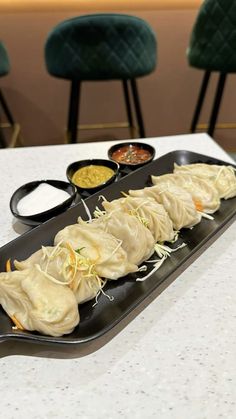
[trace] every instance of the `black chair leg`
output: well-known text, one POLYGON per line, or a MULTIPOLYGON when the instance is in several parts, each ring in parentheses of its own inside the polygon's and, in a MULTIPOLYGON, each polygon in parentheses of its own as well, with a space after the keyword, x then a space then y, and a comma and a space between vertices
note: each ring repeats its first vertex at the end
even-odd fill
POLYGON ((0 128, 0 148, 6 148, 6 143, 3 131, 1 127, 0 128))
POLYGON ((210 78, 211 74, 211 72, 210 71, 206 71, 203 77, 201 88, 200 90, 198 99, 194 114, 190 129, 191 134, 192 133, 195 133, 198 122, 203 104, 206 93, 210 78))
POLYGON ((131 105, 130 101, 130 97, 129 92, 127 79, 122 81, 124 94, 126 109, 127 115, 130 131, 131 137, 134 138, 134 123, 132 113, 131 105))
POLYGON ((79 117, 79 103, 81 86, 81 82, 77 80, 72 80, 71 83, 70 101, 69 104, 68 125, 67 124, 68 138, 68 143, 76 143, 77 139, 77 132, 79 117))
MULTIPOLYGON (((6 117, 9 124, 13 127, 15 123, 14 119, 8 106, 4 96, 0 88, 0 104, 6 117)), ((0 129, 0 146, 1 148, 5 148, 7 147, 7 143, 4 133, 1 127, 0 129)))
POLYGON ((210 136, 213 136, 215 130, 215 126, 216 124, 222 98, 224 90, 227 74, 225 73, 221 73, 219 77, 219 79, 216 93, 213 106, 209 124, 207 132, 210 136))
POLYGON ((133 96, 135 110, 138 124, 139 130, 140 138, 144 138, 146 137, 145 132, 142 114, 139 96, 136 80, 135 79, 131 79, 130 81, 131 85, 131 88, 133 96))

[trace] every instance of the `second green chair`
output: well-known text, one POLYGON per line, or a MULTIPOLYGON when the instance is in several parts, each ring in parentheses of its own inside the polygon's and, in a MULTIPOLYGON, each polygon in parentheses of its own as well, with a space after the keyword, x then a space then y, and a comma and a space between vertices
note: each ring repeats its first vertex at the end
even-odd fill
POLYGON ((211 76, 213 72, 219 73, 219 79, 217 88, 211 113, 207 131, 209 135, 213 136, 221 103, 227 77, 228 73, 236 73, 236 0, 205 0, 200 9, 191 35, 190 44, 187 53, 189 65, 198 69, 204 70, 204 75, 200 91, 191 126, 191 132, 195 132, 211 76))

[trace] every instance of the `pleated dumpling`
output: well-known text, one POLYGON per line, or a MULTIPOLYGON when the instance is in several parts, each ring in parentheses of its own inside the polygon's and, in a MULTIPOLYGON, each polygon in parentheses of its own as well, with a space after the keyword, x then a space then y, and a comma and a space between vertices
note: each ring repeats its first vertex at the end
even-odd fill
POLYGON ((194 164, 184 165, 180 166, 176 164, 174 166, 174 173, 189 173, 198 177, 206 180, 212 184, 217 190, 220 198, 228 199, 236 196, 236 182, 235 171, 232 166, 218 165, 213 165, 201 163, 194 164))
POLYGON ((43 247, 35 252, 26 259, 22 261, 14 260, 14 265, 17 270, 22 270, 27 269, 37 264, 39 265, 42 270, 47 272, 50 275, 59 281, 63 283, 67 281, 67 270, 70 270, 69 266, 65 267, 65 262, 69 255, 68 249, 60 247, 50 246, 43 247))
POLYGON ((82 257, 81 253, 76 252, 68 245, 65 247, 58 246, 51 246, 43 247, 31 255, 30 257, 23 261, 19 261, 15 260, 14 263, 15 268, 19 270, 28 269, 37 264, 46 275, 53 277, 56 282, 67 285, 74 292, 78 305, 94 298, 104 285, 104 282, 94 271, 86 258, 82 257))
MULTIPOLYGON (((136 265, 140 265, 144 261, 148 259, 154 252, 155 241, 150 231, 134 216, 127 213, 120 209, 109 212, 100 217, 92 224, 101 226, 105 231, 107 231, 122 242, 122 248, 126 251, 128 258, 130 262, 136 265)), ((104 206, 106 206, 104 200, 104 206)))
POLYGON ((148 196, 153 198, 159 203, 163 205, 172 221, 175 230, 179 230, 184 227, 189 228, 199 223, 201 219, 201 215, 197 211, 194 204, 190 194, 182 188, 173 185, 169 185, 168 188, 157 185, 152 187, 147 187, 141 190, 130 190, 129 193, 132 196, 148 196))
POLYGON ((16 325, 20 329, 32 331, 37 331, 44 334, 57 337, 71 333, 78 324, 80 319, 76 299, 73 292, 66 286, 57 284, 47 278, 41 271, 39 267, 34 266, 30 268, 20 271, 0 273, 0 303, 6 312, 16 325))
POLYGON ((114 280, 124 276, 132 272, 136 272, 138 268, 135 264, 131 263, 128 259, 127 254, 121 245, 122 245, 121 241, 116 238, 111 234, 98 227, 96 228, 92 228, 89 223, 84 222, 81 224, 76 224, 65 227, 65 228, 57 233, 54 241, 55 245, 61 242, 61 246, 65 246, 69 243, 75 251, 79 251, 82 257, 86 258, 88 262, 99 277, 101 277, 114 280))
POLYGON ((160 176, 152 176, 152 181, 154 185, 175 185, 181 187, 190 193, 192 197, 194 203, 197 210, 211 214, 218 210, 220 206, 220 200, 218 192, 212 183, 210 183, 203 179, 189 173, 182 172, 180 173, 175 173, 167 174, 160 176))
POLYGON ((163 205, 157 203, 153 198, 147 197, 136 197, 127 196, 127 197, 114 200, 110 202, 106 201, 103 202, 103 206, 108 213, 118 208, 122 209, 130 214, 135 216, 149 229, 153 236, 156 243, 157 242, 171 241, 174 239, 175 233, 173 229, 173 224, 166 211, 163 205))

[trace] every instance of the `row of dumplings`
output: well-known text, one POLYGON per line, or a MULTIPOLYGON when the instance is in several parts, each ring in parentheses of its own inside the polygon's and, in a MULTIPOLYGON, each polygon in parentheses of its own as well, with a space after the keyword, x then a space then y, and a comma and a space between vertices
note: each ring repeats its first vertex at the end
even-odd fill
POLYGON ((139 272, 147 270, 146 261, 156 252, 159 260, 154 260, 154 270, 159 268, 166 257, 170 255, 172 249, 165 243, 176 241, 180 228, 191 228, 200 222, 202 217, 212 218, 211 214, 219 210, 221 198, 227 199, 236 196, 236 180, 234 167, 200 164, 180 166, 175 165, 173 173, 160 176, 152 176, 153 186, 138 190, 131 190, 123 197, 110 202, 103 198, 102 209, 97 208, 87 222, 79 218, 77 223, 66 227, 56 234, 53 246, 43 247, 24 261, 14 261, 15 270, 0 273, 0 303, 13 322, 16 329, 33 331, 52 336, 60 336, 71 333, 80 321, 78 305, 95 298, 96 305, 98 296, 102 293, 112 300, 102 289, 108 280, 116 280, 136 271, 138 280, 145 280, 149 275, 139 277, 139 272))

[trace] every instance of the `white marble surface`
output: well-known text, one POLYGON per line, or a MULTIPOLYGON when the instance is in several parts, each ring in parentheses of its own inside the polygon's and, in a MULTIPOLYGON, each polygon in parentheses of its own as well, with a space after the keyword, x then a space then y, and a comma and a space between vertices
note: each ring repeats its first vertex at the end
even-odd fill
MULTIPOLYGON (((64 348, 57 351, 49 347, 5 342, 0 343, 0 417, 5 419, 78 418, 106 418, 213 419, 219 418, 232 419, 236 418, 236 362, 236 287, 235 272, 236 268, 235 253, 236 248, 235 223, 158 297, 118 334, 103 346, 82 351, 64 348)), ((111 143, 105 143, 43 147, 9 150, 0 150, 0 165, 1 171, 0 198, 0 245, 16 237, 22 229, 13 222, 9 209, 9 199, 16 188, 25 182, 43 178, 65 179, 65 169, 71 161, 89 157, 106 157, 106 152, 111 143)), ((204 134, 150 139, 157 150, 157 157, 175 149, 187 149, 230 161, 226 153, 204 134)))

